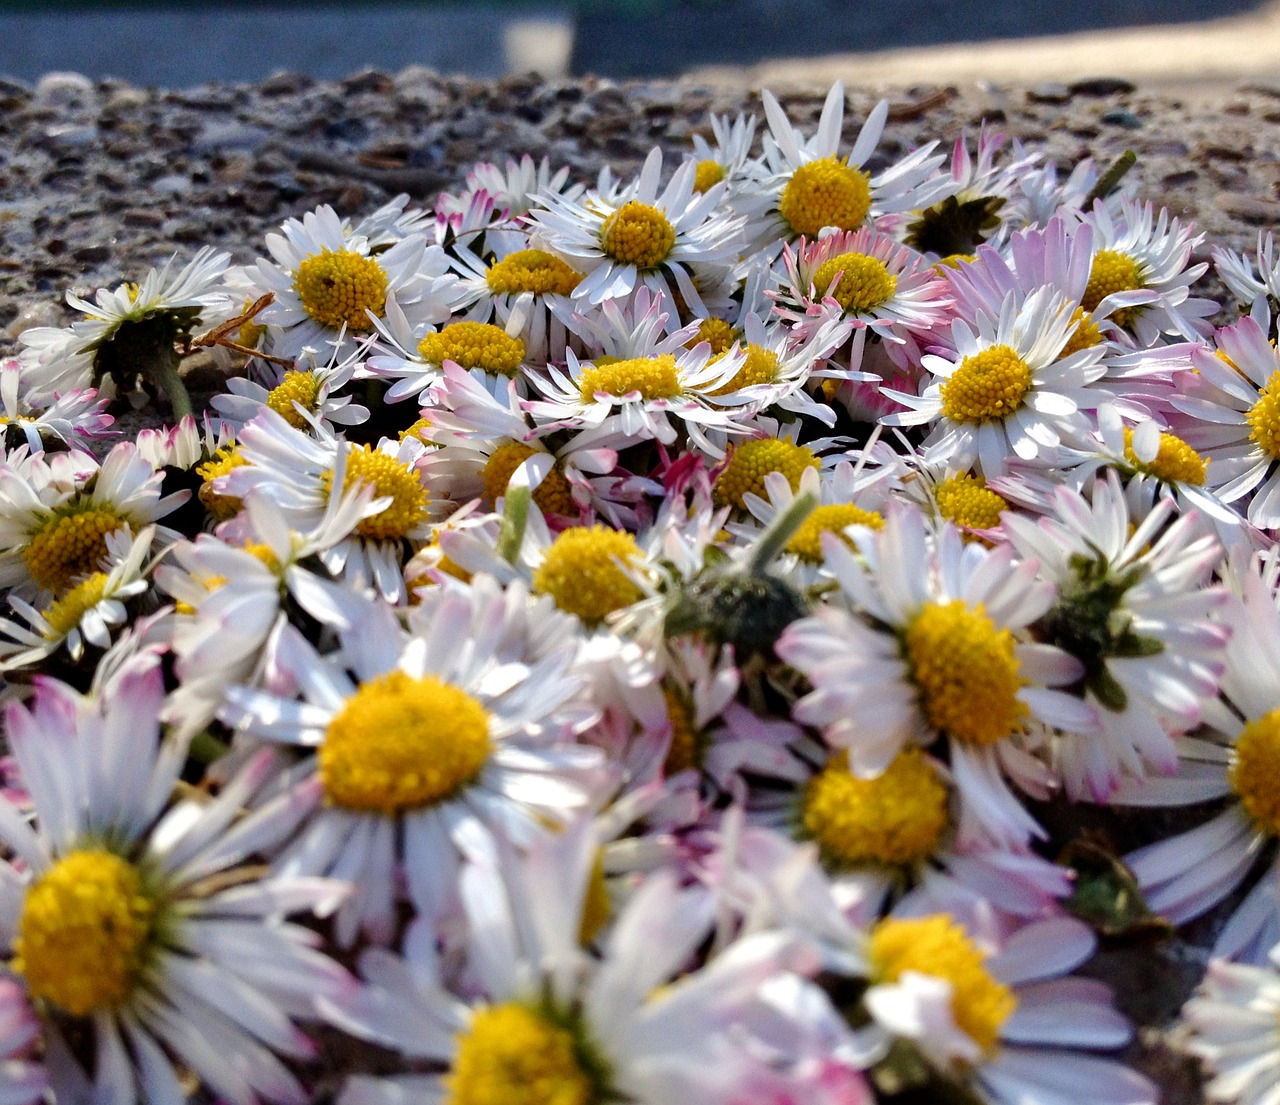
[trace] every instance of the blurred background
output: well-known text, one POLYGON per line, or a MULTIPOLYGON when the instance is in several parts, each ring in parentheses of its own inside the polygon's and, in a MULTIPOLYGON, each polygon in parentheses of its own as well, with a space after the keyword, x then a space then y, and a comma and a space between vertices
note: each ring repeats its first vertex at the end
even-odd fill
POLYGON ((395 72, 411 64, 488 79, 531 70, 549 77, 592 74, 613 78, 696 76, 703 80, 800 79, 828 80, 837 75, 862 84, 966 80, 979 73, 989 80, 1074 80, 1101 73, 1193 89, 1208 82, 1280 78, 1280 0, 1079 0, 1054 4, 1022 0, 775 0, 419 0, 314 3, 165 0, 0 0, 0 73, 29 82, 50 71, 73 70, 94 78, 113 76, 138 84, 179 88, 214 80, 256 80, 285 69, 325 79, 368 68, 395 72))

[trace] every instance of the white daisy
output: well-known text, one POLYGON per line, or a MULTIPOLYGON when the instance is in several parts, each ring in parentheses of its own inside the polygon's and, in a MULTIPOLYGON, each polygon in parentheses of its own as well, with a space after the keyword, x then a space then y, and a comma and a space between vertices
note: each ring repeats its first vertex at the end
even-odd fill
POLYGON ((1169 775, 1178 768, 1174 736, 1200 725, 1204 700, 1216 696, 1229 630, 1213 619, 1227 592, 1208 585, 1221 558, 1221 547, 1193 512, 1170 522, 1176 504, 1162 498, 1144 518, 1132 520, 1118 476, 1112 471, 1094 484, 1090 498, 1065 487, 1056 489, 1051 515, 1034 521, 1011 511, 1002 518, 1003 532, 1022 558, 1039 560, 1041 575, 1058 589, 1053 606, 1034 624, 1037 636, 1074 656, 1084 672, 1073 690, 1095 709, 1098 727, 1086 734, 1063 732, 1054 742, 1055 762, 1071 798, 1105 801, 1123 774, 1142 776, 1151 768, 1169 775))
POLYGON ((1094 408, 1105 397, 1087 387, 1105 373, 1099 347, 1086 348, 1062 357, 1076 324, 1069 303, 1051 287, 1041 287, 1020 302, 1012 293, 1005 298, 998 318, 979 313, 975 329, 961 319, 951 325, 951 341, 956 351, 954 358, 927 354, 921 362, 932 378, 919 396, 886 388, 884 394, 910 409, 880 419, 890 426, 936 425, 922 446, 926 462, 946 462, 962 468, 976 465, 983 477, 1002 475, 1008 458, 1015 455, 1029 461, 1050 454, 1061 442, 1079 440, 1090 428, 1081 411, 1094 408))
POLYGON ((616 1100, 648 1105, 682 1101, 721 1105, 753 1099, 758 1086, 781 1081, 752 1039, 749 1012, 761 986, 813 961, 795 939, 767 932, 731 944, 698 969, 687 970, 687 962, 710 933, 714 903, 702 887, 680 887, 672 871, 651 874, 631 897, 600 943, 601 957, 590 956, 579 941, 585 926, 595 921, 589 888, 597 842, 582 822, 538 846, 520 865, 472 864, 463 875, 463 898, 468 924, 468 965, 478 985, 479 997, 468 1004, 447 991, 430 934, 417 927, 409 933, 403 959, 375 949, 361 956, 369 988, 346 1003, 328 1003, 340 1026, 402 1053, 448 1066, 443 1075, 351 1079, 341 1105, 386 1105, 409 1098, 434 1103, 483 1097, 493 1105, 527 1105, 616 1100))
POLYGON ((1253 257, 1218 246, 1213 247, 1211 251, 1216 272, 1241 306, 1250 306, 1261 296, 1272 300, 1272 310, 1280 309, 1280 258, 1276 257, 1274 232, 1259 230, 1257 247, 1253 257))
POLYGON ((696 165, 686 161, 659 192, 663 152, 654 147, 635 182, 611 197, 595 191, 576 201, 561 195, 539 196, 541 206, 530 213, 532 231, 550 251, 559 255, 574 269, 587 275, 573 290, 572 297, 593 306, 612 299, 627 299, 643 286, 667 309, 667 330, 680 326, 678 300, 697 316, 706 314, 702 299, 688 272, 692 263, 732 264, 738 258, 742 220, 723 207, 724 185, 715 185, 699 195, 694 192, 696 165))
POLYGON ((17 444, 16 437, 25 442, 32 452, 59 445, 87 449, 93 440, 111 436, 114 418, 105 412, 109 400, 95 389, 75 387, 51 393, 43 389, 40 375, 29 364, 16 357, 0 361, 0 423, 7 445, 17 444))
POLYGON ((1221 959, 1212 959, 1195 995, 1182 1007, 1182 1020, 1191 1033, 1182 1046, 1199 1059, 1213 1076, 1204 1089, 1209 1101, 1254 1105, 1271 1105, 1280 1100, 1280 978, 1277 974, 1280 950, 1274 947, 1268 955, 1270 962, 1262 966, 1238 964, 1221 959))
POLYGON ((244 377, 231 377, 226 381, 227 392, 213 396, 209 403, 220 417, 224 432, 234 435, 265 405, 276 411, 291 425, 299 429, 318 424, 332 430, 335 425, 356 426, 368 421, 370 411, 367 407, 353 402, 352 396, 337 393, 349 385, 363 351, 358 350, 341 362, 332 357, 325 365, 315 363, 315 350, 303 350, 293 368, 285 370, 273 365, 264 366, 267 387, 244 377))
POLYGON ((280 232, 267 235, 266 246, 271 256, 227 275, 230 284, 251 300, 271 291, 275 301, 258 315, 257 322, 268 327, 268 348, 275 356, 295 357, 305 348, 320 349, 333 346, 338 357, 350 351, 355 340, 372 329, 371 318, 383 317, 388 293, 393 293, 400 306, 415 323, 437 323, 447 318, 456 297, 456 278, 448 273, 448 258, 438 246, 429 246, 423 234, 411 234, 382 249, 343 223, 331 207, 324 205, 298 219, 287 219, 280 232))
POLYGON ((820 727, 833 747, 847 749, 854 773, 863 776, 877 775, 905 746, 929 747, 945 737, 951 772, 991 839, 1016 850, 1041 831, 1004 782, 1006 774, 1035 795, 1053 781, 1029 750, 1043 725, 1091 730, 1096 724, 1094 707, 1051 687, 1071 684, 1083 674, 1081 663, 1057 647, 1021 640, 1026 630, 1050 609, 1055 595, 1052 584, 1039 578, 1035 561, 1016 562, 1012 547, 992 549, 963 541, 960 531, 946 525, 931 543, 921 511, 903 504, 889 505, 882 530, 854 526, 845 532, 857 545, 856 555, 837 535, 823 535, 826 564, 841 588, 832 601, 787 628, 777 644, 778 655, 806 676, 814 688, 792 707, 795 720, 820 727))
POLYGON ((504 592, 488 577, 477 577, 469 588, 427 590, 411 616, 411 636, 405 637, 389 607, 371 604, 367 617, 342 634, 343 651, 323 658, 294 630, 284 629, 276 663, 296 681, 303 697, 299 702, 242 686, 228 690, 222 720, 260 738, 318 752, 297 766, 289 794, 311 814, 299 838, 277 861, 278 869, 353 880, 356 892, 337 916, 337 940, 348 946, 361 929, 382 943, 394 936, 397 870, 403 863, 408 898, 416 912, 438 918, 454 902, 460 855, 491 852, 495 833, 527 844, 586 803, 603 779, 600 751, 570 742, 597 714, 578 698, 582 683, 568 671, 577 648, 574 623, 515 583, 504 592))
POLYGON ((1250 523, 1262 529, 1280 528, 1280 427, 1280 360, 1263 327, 1250 315, 1215 332, 1216 349, 1197 349, 1192 356, 1199 377, 1188 377, 1184 392, 1171 397, 1173 406, 1196 421, 1187 425, 1183 434, 1189 445, 1210 457, 1205 483, 1223 503, 1234 503, 1249 496, 1246 515, 1250 523))
POLYGON ((254 814, 236 821, 244 803, 272 774, 271 755, 256 757, 208 803, 172 799, 186 757, 184 747, 162 741, 157 723, 164 690, 158 659, 144 654, 125 666, 94 698, 83 698, 54 680, 40 683, 31 708, 11 704, 4 715, 8 738, 34 806, 34 828, 6 801, 0 800, 0 830, 13 855, 0 882, 6 944, 12 948, 11 967, 41 1012, 46 1061, 56 1099, 179 1104, 188 1099, 175 1065, 192 1071, 218 1096, 237 1105, 254 1105, 258 1100, 304 1105, 308 1095, 276 1053, 295 1060, 315 1057, 315 1047, 292 1021, 312 1016, 317 997, 339 998, 352 982, 346 971, 318 951, 314 931, 282 921, 282 914, 332 910, 345 888, 328 880, 262 876, 241 865, 243 858, 279 841, 297 822, 288 802, 269 802, 254 814), (90 1074, 67 1043, 70 1034, 87 1036, 86 1051, 96 1057, 90 1074))

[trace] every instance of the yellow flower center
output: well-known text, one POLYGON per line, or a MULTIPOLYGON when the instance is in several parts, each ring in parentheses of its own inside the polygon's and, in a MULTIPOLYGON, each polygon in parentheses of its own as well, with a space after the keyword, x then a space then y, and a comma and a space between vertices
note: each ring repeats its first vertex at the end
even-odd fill
POLYGON ((1024 684, 1015 653, 1015 639, 1007 629, 997 629, 981 604, 971 607, 960 599, 941 603, 927 603, 909 622, 903 635, 903 651, 913 680, 920 693, 920 706, 930 726, 954 739, 978 745, 991 745, 1019 730, 1027 710, 1016 694, 1024 684))
POLYGON ((223 446, 210 460, 197 466, 196 471, 203 481, 198 493, 200 501, 216 521, 225 521, 235 516, 241 510, 242 502, 238 497, 219 494, 214 491, 212 484, 214 480, 247 463, 234 445, 223 446))
POLYGON ((733 393, 749 386, 774 382, 778 375, 778 354, 772 350, 755 343, 748 343, 745 349, 745 359, 740 369, 730 380, 708 393, 709 398, 733 393))
POLYGON ((376 260, 353 251, 323 249, 320 253, 305 258, 299 265, 295 276, 294 287, 307 314, 322 325, 337 328, 345 324, 348 330, 362 332, 373 329, 367 311, 380 318, 384 315, 388 276, 376 260))
POLYGON ((714 317, 708 317, 701 321, 696 335, 686 343, 686 348, 692 349, 698 344, 705 341, 710 345, 712 354, 717 356, 727 351, 739 337, 739 332, 727 321, 714 317))
MULTIPOLYGON (((1124 291, 1140 290, 1146 287, 1146 274, 1143 266, 1135 259, 1126 254, 1111 249, 1101 249, 1094 256, 1087 285, 1082 301, 1084 311, 1092 313, 1108 295, 1124 291)), ((1142 307, 1131 307, 1117 310, 1110 316, 1121 326, 1128 326, 1142 307)))
POLYGON ((526 352, 523 340, 509 335, 499 327, 491 324, 463 321, 446 325, 441 331, 429 334, 420 341, 418 350, 424 361, 438 365, 449 359, 467 370, 478 368, 489 375, 512 378, 518 375, 526 352))
POLYGON ((984 478, 965 473, 960 473, 939 483, 935 490, 935 501, 940 516, 958 526, 979 530, 992 528, 999 524, 1001 512, 1008 508, 1008 503, 997 493, 987 489, 984 478))
POLYGON ((724 168, 717 162, 711 159, 704 159, 697 163, 693 187, 695 192, 704 193, 716 184, 724 180, 726 175, 724 168))
POLYGON ((868 941, 868 954, 873 980, 877 983, 896 982, 906 970, 945 980, 952 985, 951 1010, 954 1021, 988 1056, 997 1048, 1000 1029, 1017 1008, 1017 999, 1012 990, 992 976, 985 966, 986 956, 972 941, 962 927, 947 915, 932 915, 918 918, 887 918, 874 925, 868 941))
POLYGON ((1124 457, 1136 470, 1168 483, 1182 483, 1198 486, 1204 485, 1206 475, 1206 462, 1193 448, 1174 434, 1162 432, 1156 456, 1149 462, 1140 461, 1132 447, 1133 430, 1128 427, 1124 429, 1124 457))
POLYGON ((413 422, 410 426, 398 432, 398 440, 402 442, 407 438, 411 437, 429 446, 434 444, 427 435, 431 427, 431 421, 423 416, 413 422))
POLYGON ((772 472, 779 472, 784 475, 793 491, 798 490, 803 472, 807 469, 819 469, 820 463, 810 449, 782 439, 764 438, 743 443, 734 449, 726 466, 717 479, 713 488, 713 497, 717 506, 731 505, 739 509, 745 509, 745 497, 749 492, 766 499, 765 477, 772 472))
POLYGON ((617 360, 606 363, 601 361, 582 370, 579 379, 581 403, 592 403, 596 394, 603 393, 617 399, 637 392, 643 400, 669 399, 681 395, 681 388, 674 355, 662 354, 658 356, 617 360))
POLYGON ((526 249, 514 252, 492 265, 486 276, 487 287, 496 295, 514 295, 527 292, 537 296, 552 294, 569 296, 582 280, 582 275, 573 270, 565 261, 541 249, 526 249))
POLYGON ((902 751, 879 776, 867 780, 850 773, 846 753, 835 754, 805 788, 802 806, 802 822, 805 833, 817 841, 826 862, 836 868, 872 864, 900 866, 916 863, 934 854, 948 823, 948 794, 935 769, 917 748, 902 751))
POLYGON ((808 563, 819 564, 824 560, 821 542, 821 534, 829 532, 840 534, 850 525, 864 525, 876 530, 881 529, 884 523, 883 517, 877 512, 864 510, 852 504, 822 504, 813 510, 787 543, 786 550, 808 563))
POLYGON ((556 1024, 539 1013, 512 1002, 476 1010, 467 1029, 457 1035, 457 1048, 450 1073, 444 1077, 445 1105, 598 1105, 600 1098, 594 1079, 584 1070, 580 1056, 581 1045, 569 1029, 556 1024))
POLYGON ((269 392, 265 404, 278 413, 292 426, 299 429, 306 429, 309 424, 295 406, 295 402, 305 410, 314 413, 321 383, 313 372, 288 371, 280 384, 269 392))
POLYGON ((73 587, 51 605, 43 614, 49 627, 44 635, 51 640, 61 639, 77 626, 85 613, 102 601, 108 581, 108 574, 97 571, 73 587))
POLYGON ((117 1006, 129 998, 143 969, 156 903, 146 893, 139 871, 131 864, 106 850, 72 850, 32 883, 25 896, 14 944, 13 969, 24 977, 28 992, 37 999, 46 1000, 76 1017, 117 1006))
MULTIPOLYGON (((483 482, 483 499, 489 507, 505 494, 510 478, 520 464, 537 451, 524 443, 508 442, 497 447, 481 470, 480 475, 483 482)), ((534 492, 533 500, 543 512, 564 516, 576 516, 578 512, 569 482, 557 464, 545 477, 534 492)))
POLYGON ((1280 836, 1280 709, 1275 709, 1261 717, 1249 722, 1237 738, 1227 776, 1229 784, 1259 828, 1273 836, 1280 836))
POLYGON ((127 524, 129 520, 109 506, 104 507, 86 499, 72 501, 59 507, 33 534, 21 554, 25 566, 36 584, 57 595, 65 593, 79 580, 96 572, 107 553, 106 537, 127 524))
POLYGON ((663 694, 672 728, 670 746, 663 765, 664 773, 668 775, 700 767, 706 746, 705 736, 696 726, 691 705, 682 694, 669 687, 663 687, 663 694))
POLYGON ((880 260, 866 254, 851 252, 835 256, 821 263, 814 274, 813 285, 818 294, 832 297, 850 314, 868 312, 886 303, 896 291, 897 279, 880 260))
POLYGON ((534 593, 551 595, 559 608, 576 615, 588 624, 597 623, 608 614, 637 602, 642 597, 643 591, 621 566, 630 565, 640 557, 640 550, 631 534, 599 525, 578 527, 562 531, 546 552, 542 563, 534 573, 532 582, 534 593))
POLYGON ((804 163, 796 169, 782 192, 778 210, 797 236, 816 237, 823 228, 829 226, 844 230, 854 230, 866 220, 871 204, 870 176, 832 155, 804 163))
POLYGON ((1059 355, 1061 359, 1088 348, 1098 345, 1102 340, 1101 332, 1098 326, 1090 320, 1090 313, 1082 307, 1077 307, 1072 316, 1072 321, 1076 323, 1076 327, 1059 355))
POLYGON ((1246 418, 1251 430, 1250 437, 1269 456, 1274 459, 1280 459, 1280 369, 1271 375, 1266 384, 1259 393, 1259 397, 1247 413, 1246 418))
POLYGON ((415 678, 397 669, 361 685, 330 722, 318 755, 319 773, 328 801, 349 810, 392 814, 437 803, 452 796, 476 779, 491 753, 489 717, 483 706, 466 692, 433 676, 415 678))
MULTIPOLYGON (((365 445, 355 445, 348 450, 343 492, 360 483, 371 483, 375 489, 374 498, 391 497, 391 504, 378 513, 361 521, 354 531, 360 536, 378 540, 405 538, 427 519, 428 494, 415 471, 398 458, 365 445)), ((332 472, 326 472, 321 480, 327 494, 332 492, 332 472)))
POLYGON ((951 377, 943 382, 940 388, 943 415, 953 422, 980 422, 1003 420, 1020 407, 1032 384, 1032 373, 1029 365, 1008 345, 995 345, 966 357, 951 377))
POLYGON ((605 218, 600 231, 601 250, 611 259, 625 265, 632 265, 641 272, 655 269, 668 257, 675 243, 676 231, 663 213, 652 206, 631 199, 605 218))

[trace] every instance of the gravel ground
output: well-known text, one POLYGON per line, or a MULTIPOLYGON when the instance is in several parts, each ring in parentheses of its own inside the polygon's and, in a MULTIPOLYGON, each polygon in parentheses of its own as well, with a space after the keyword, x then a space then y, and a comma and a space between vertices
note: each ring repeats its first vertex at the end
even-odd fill
MULTIPOLYGON (((683 151, 711 113, 759 110, 758 90, 679 83, 618 84, 595 79, 543 82, 525 77, 484 84, 414 68, 395 74, 368 71, 334 83, 285 72, 255 85, 207 84, 177 93, 54 73, 33 87, 0 80, 0 322, 7 350, 24 327, 69 320, 62 295, 137 277, 177 249, 187 255, 206 242, 230 249, 239 261, 258 255, 265 231, 324 202, 357 215, 403 191, 427 205, 439 189, 458 184, 474 160, 544 154, 588 180, 607 162, 625 177, 654 144, 683 151)), ((1146 94, 1122 81, 1100 79, 1069 85, 964 89, 924 86, 895 91, 882 154, 889 158, 934 137, 948 142, 987 119, 1067 167, 1089 154, 1107 162, 1127 148, 1136 151, 1143 193, 1200 225, 1210 243, 1250 248, 1260 227, 1280 226, 1280 86, 1242 87, 1208 104, 1146 94)), ((1198 978, 1211 921, 1178 939, 1132 938, 1107 944, 1092 969, 1116 985, 1120 1004, 1142 1027, 1130 1059, 1161 1082, 1171 1105, 1202 1100, 1194 1067, 1171 1048, 1165 1027, 1198 978)), ((1151 822, 1093 810, 1041 811, 1065 837, 1087 826, 1108 832, 1119 847, 1128 848, 1152 832, 1151 822)), ((778 89, 794 120, 813 126, 826 89, 778 89)), ((850 140, 879 93, 873 89, 850 90, 847 136, 850 140)), ((354 1063, 383 1065, 344 1046, 328 1052, 324 1082, 354 1063)))

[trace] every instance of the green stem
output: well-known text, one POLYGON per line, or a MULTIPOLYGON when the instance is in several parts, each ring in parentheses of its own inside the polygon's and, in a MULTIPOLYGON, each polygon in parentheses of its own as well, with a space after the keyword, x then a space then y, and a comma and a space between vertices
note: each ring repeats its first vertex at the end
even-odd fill
POLYGON ((1090 211, 1095 201, 1104 199, 1116 189, 1123 178, 1136 163, 1137 155, 1133 150, 1124 150, 1102 174, 1081 205, 1081 210, 1090 211))
POLYGON ((760 575, 783 549, 794 534, 818 505, 818 498, 811 492, 804 492, 794 498, 787 508, 776 517, 754 543, 743 566, 744 572, 749 575, 760 575))
POLYGON ((176 350, 171 347, 168 351, 160 350, 157 357, 145 366, 145 370, 164 391, 170 402, 175 421, 193 413, 190 397, 178 373, 180 358, 176 350))
POLYGON ((220 758, 229 751, 229 745, 206 731, 202 731, 193 737, 188 749, 188 756, 197 763, 207 766, 220 758))

